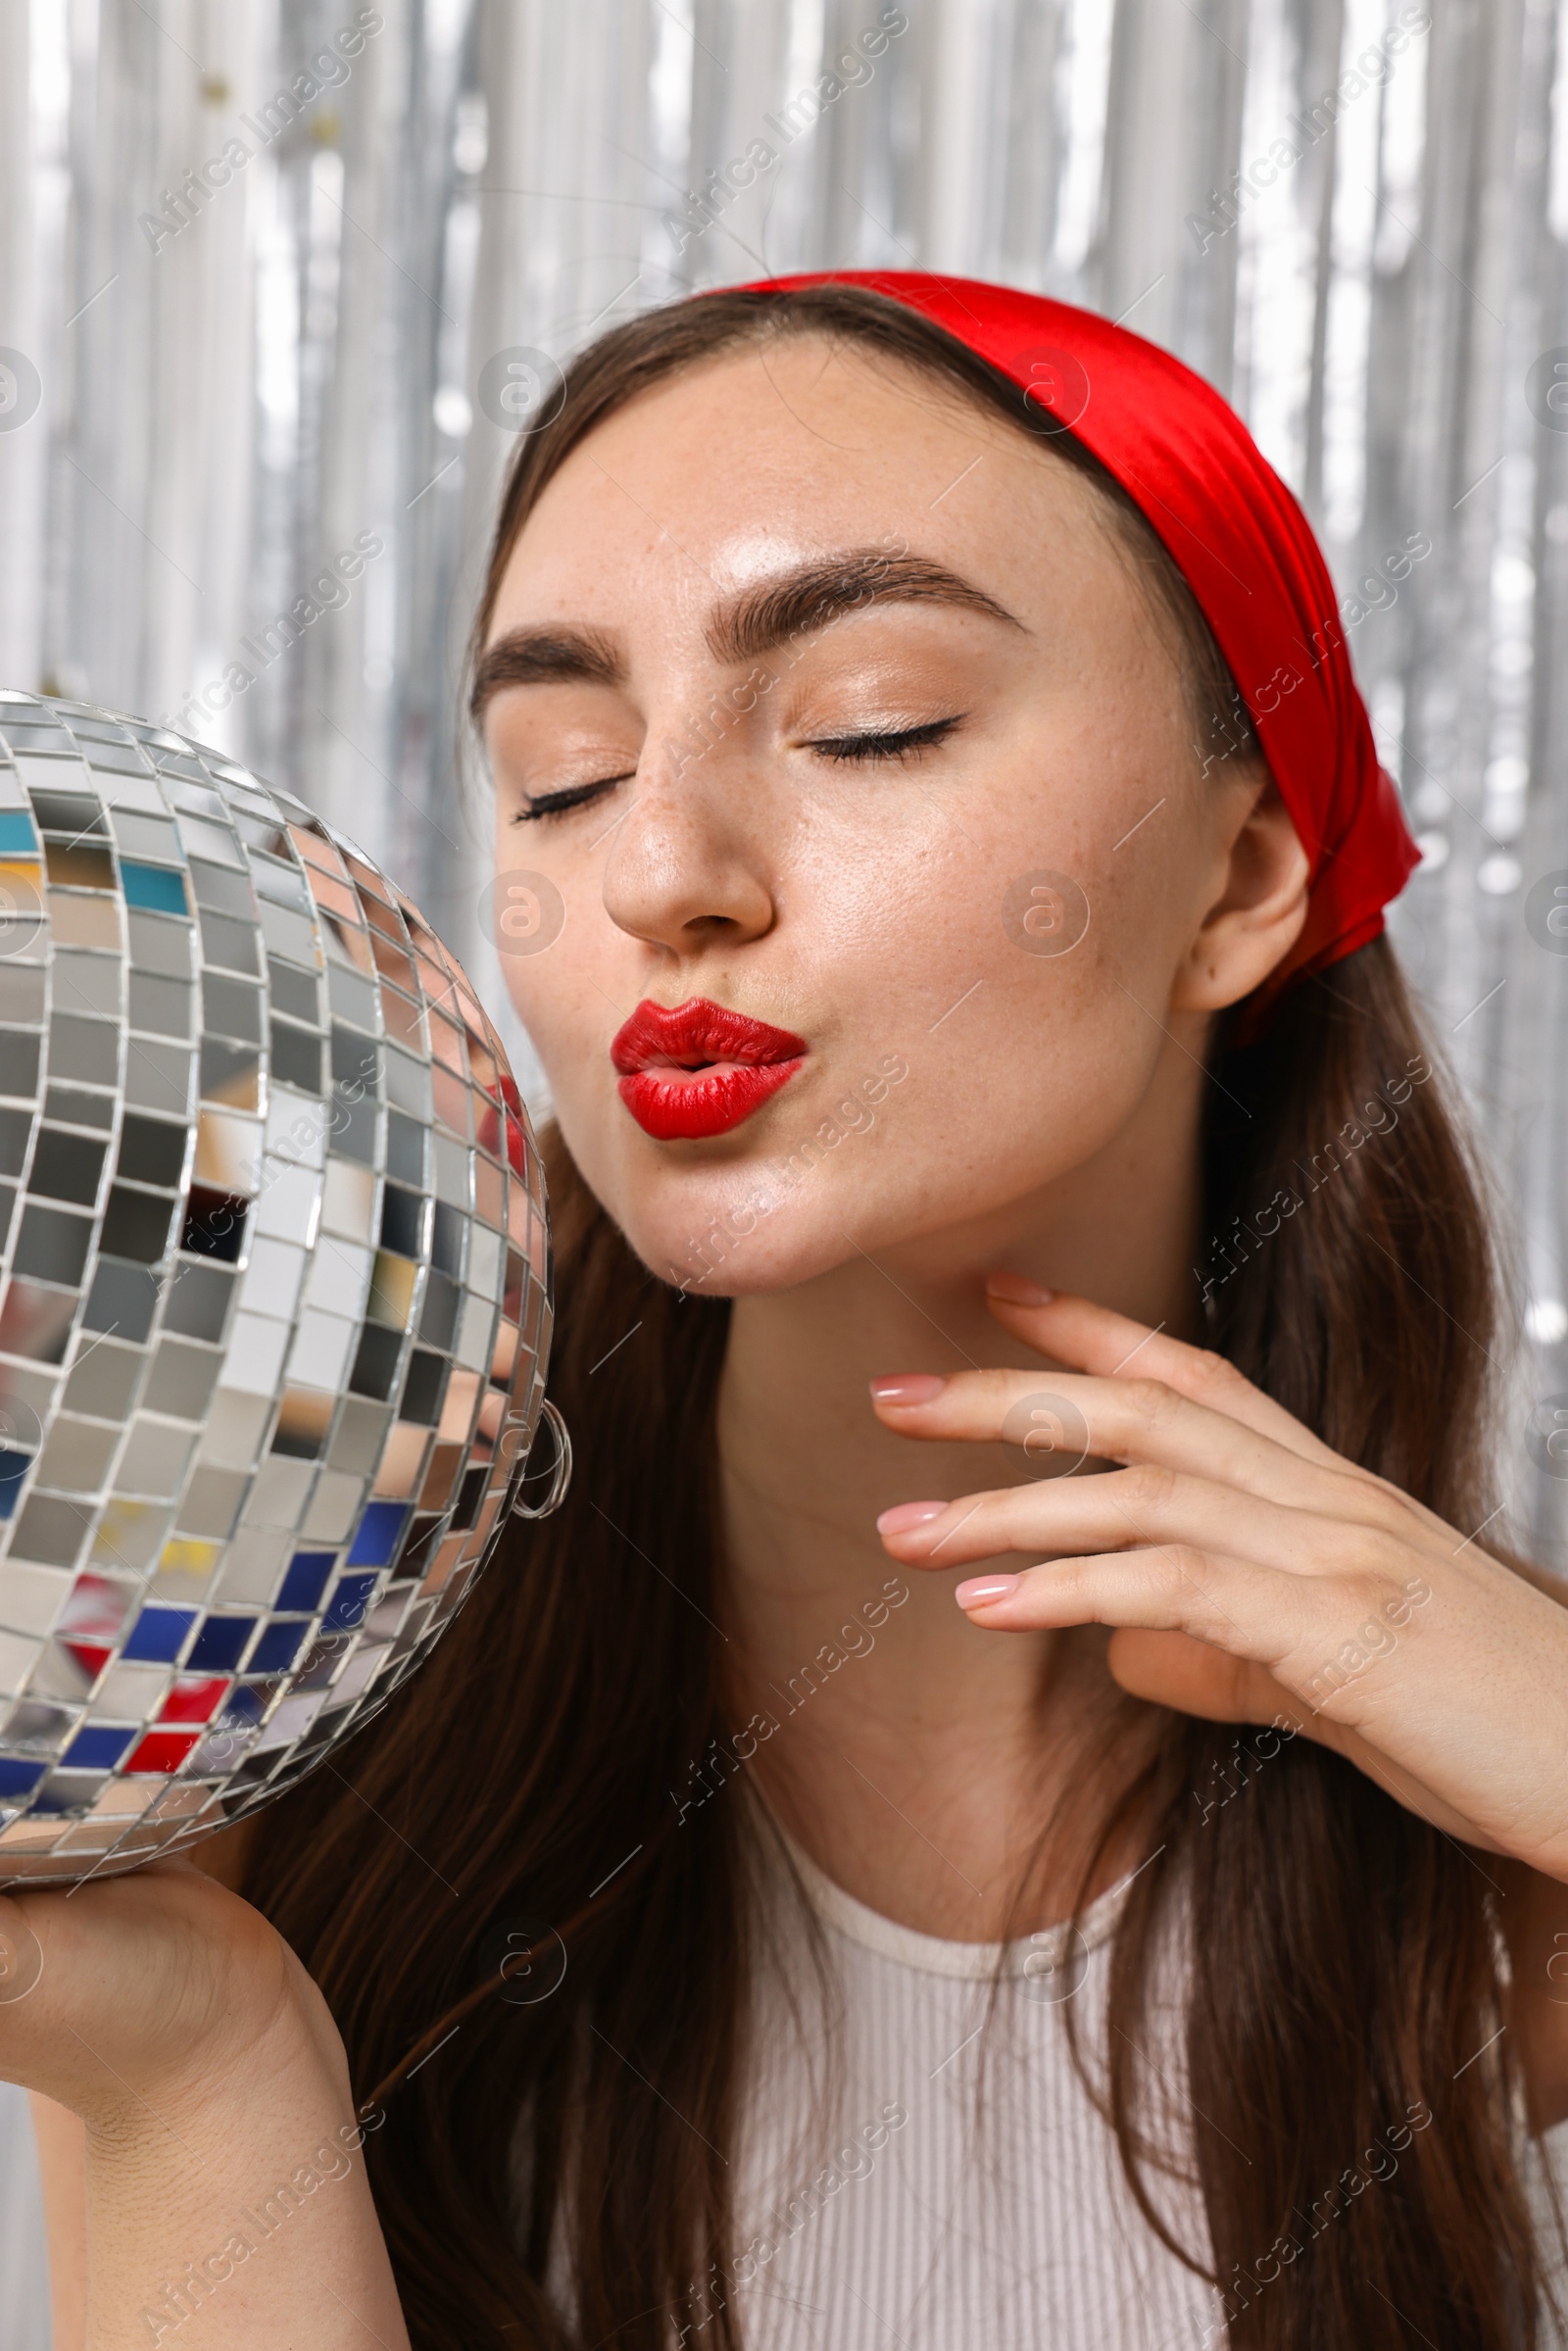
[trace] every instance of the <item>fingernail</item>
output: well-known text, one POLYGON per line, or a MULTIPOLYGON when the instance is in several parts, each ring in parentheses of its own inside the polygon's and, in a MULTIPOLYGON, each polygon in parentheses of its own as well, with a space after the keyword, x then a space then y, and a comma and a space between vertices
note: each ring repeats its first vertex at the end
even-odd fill
POLYGON ((987 1276, 986 1284, 987 1294, 1006 1302, 1027 1306, 1041 1306, 1052 1301, 1055 1294, 1027 1277, 1007 1271, 996 1271, 987 1276))
POLYGON ((894 1506, 880 1514, 876 1522, 877 1531, 882 1534, 902 1534, 928 1523, 941 1515, 949 1505, 941 1501, 913 1501, 894 1506))
POLYGON ((1018 1587, 1020 1579, 1017 1575, 1004 1575, 967 1580, 956 1585, 955 1595, 957 1604, 966 1609, 1009 1596, 1018 1587))
POLYGON ((892 1375, 874 1379, 870 1382, 870 1393, 875 1401, 913 1405, 928 1403, 941 1394, 947 1383, 943 1377, 925 1374, 892 1375))

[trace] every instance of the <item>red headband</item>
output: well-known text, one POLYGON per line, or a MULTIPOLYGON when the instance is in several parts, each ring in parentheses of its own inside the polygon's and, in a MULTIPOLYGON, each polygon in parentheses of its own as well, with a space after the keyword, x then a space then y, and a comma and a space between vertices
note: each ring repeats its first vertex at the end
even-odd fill
POLYGON ((1020 385, 1034 410, 1054 412, 1127 491, 1173 558, 1199 604, 1247 705, 1278 790, 1311 862, 1310 908, 1299 940, 1261 993, 1271 997, 1290 976, 1324 967, 1381 933, 1384 911, 1419 861, 1393 778, 1379 765, 1365 705, 1354 682, 1333 582, 1307 518, 1233 410, 1203 379, 1161 348, 1090 312, 1032 293, 922 272, 825 271, 762 280, 733 291, 782 291, 827 283, 865 287, 920 312, 1020 385))

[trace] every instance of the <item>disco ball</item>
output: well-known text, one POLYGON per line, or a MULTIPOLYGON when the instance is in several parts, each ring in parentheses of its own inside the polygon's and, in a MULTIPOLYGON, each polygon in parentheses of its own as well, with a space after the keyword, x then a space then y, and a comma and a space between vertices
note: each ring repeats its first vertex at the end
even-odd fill
POLYGON ((380 1709, 454 1615, 512 1507, 533 1516, 558 1501, 570 1464, 564 1430, 542 1395, 553 1320, 545 1187, 528 1120, 497 1038, 454 958, 374 865, 299 802, 218 754, 154 726, 68 703, 0 692, 0 1883, 80 1880, 181 1847, 270 1800, 380 1709), (549 1472, 528 1465, 542 1411, 557 1443, 549 1472))

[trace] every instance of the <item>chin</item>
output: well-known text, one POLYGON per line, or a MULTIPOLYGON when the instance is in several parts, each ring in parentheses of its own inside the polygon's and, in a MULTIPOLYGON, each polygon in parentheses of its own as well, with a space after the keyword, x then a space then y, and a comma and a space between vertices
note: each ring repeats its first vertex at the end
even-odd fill
POLYGON ((867 1235, 867 1200, 823 1172, 809 1185, 809 1199, 790 1199, 780 1184, 773 1164, 760 1157, 702 1168, 670 1165, 634 1171, 612 1159, 608 1183, 579 1158, 583 1174, 635 1253, 658 1279, 697 1296, 729 1297, 790 1289, 826 1272, 854 1253, 853 1245, 875 1247, 887 1234, 867 1235))
POLYGON ((791 1289, 831 1269, 845 1257, 844 1220, 815 1213, 808 1220, 786 1202, 767 1212, 739 1204, 751 1198, 751 1188, 715 1200, 710 1194, 701 1207, 694 1198, 689 1214, 650 1213, 646 1203, 638 1203, 623 1217, 610 1207, 633 1250, 659 1279, 696 1296, 734 1297, 791 1289))

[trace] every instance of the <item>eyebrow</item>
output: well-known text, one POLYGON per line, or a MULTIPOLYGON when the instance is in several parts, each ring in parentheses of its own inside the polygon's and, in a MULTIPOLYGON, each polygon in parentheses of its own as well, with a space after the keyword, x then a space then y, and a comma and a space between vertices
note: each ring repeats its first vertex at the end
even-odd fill
MULTIPOLYGON (((971 610, 1021 631, 1024 625, 995 598, 942 563, 910 554, 892 556, 870 547, 808 562, 719 602, 709 617, 704 636, 714 659, 728 665, 753 661, 792 640, 823 630, 835 620, 871 604, 925 603, 971 610)), ((578 682, 622 686, 626 667, 612 639, 599 631, 562 623, 514 629, 486 647, 476 666, 469 712, 477 724, 491 696, 509 685, 578 682)))
POLYGON ((584 682, 617 686, 625 682, 624 667, 612 639, 598 631, 569 625, 546 625, 514 629, 487 646, 477 661, 469 703, 470 716, 477 725, 490 699, 504 688, 515 685, 564 682, 584 682))
POLYGON ((871 547, 802 564, 772 580, 760 582, 716 607, 706 627, 707 644, 716 660, 730 664, 754 660, 794 638, 823 629, 836 619, 872 603, 931 603, 977 611, 1017 629, 1023 625, 993 597, 944 564, 908 553, 892 556, 871 547))

